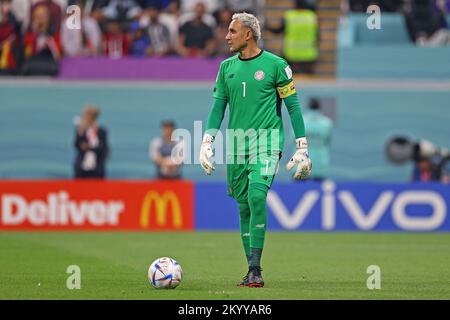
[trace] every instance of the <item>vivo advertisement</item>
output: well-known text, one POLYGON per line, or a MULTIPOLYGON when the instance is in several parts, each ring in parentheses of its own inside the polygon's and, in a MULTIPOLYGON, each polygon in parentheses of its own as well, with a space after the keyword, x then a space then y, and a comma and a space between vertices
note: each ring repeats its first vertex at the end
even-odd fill
MULTIPOLYGON (((423 232, 436 231, 446 232, 450 231, 450 220, 448 216, 448 209, 450 205, 450 186, 438 184, 389 184, 367 183, 338 183, 330 181, 320 183, 311 182, 301 183, 274 184, 268 194, 267 202, 268 214, 268 230, 279 231, 403 231, 423 232)), ((239 218, 237 205, 233 199, 226 196, 226 185, 219 183, 197 183, 195 187, 195 228, 209 230, 219 229, 224 230, 239 230, 239 218)))
MULTIPOLYGON (((149 231, 239 230, 239 214, 235 200, 226 196, 226 183, 195 183, 191 181, 118 181, 0 181, 0 230, 31 230, 60 231, 64 230, 83 231, 103 230, 132 231, 149 231)), ((307 182, 274 184, 267 196, 268 220, 268 231, 409 231, 413 232, 450 231, 450 220, 447 213, 450 203, 450 186, 435 184, 389 184, 367 183, 340 183, 326 181, 321 183, 307 182)))

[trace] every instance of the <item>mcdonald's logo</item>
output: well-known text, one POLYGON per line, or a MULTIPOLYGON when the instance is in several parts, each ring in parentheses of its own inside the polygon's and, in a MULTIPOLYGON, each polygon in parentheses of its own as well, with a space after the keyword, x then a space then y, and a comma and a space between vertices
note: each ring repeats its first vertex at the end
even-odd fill
POLYGON ((150 217, 152 214, 152 203, 155 203, 154 208, 156 212, 156 225, 159 227, 163 227, 167 226, 167 222, 168 208, 170 203, 172 215, 172 224, 175 229, 181 229, 183 225, 182 212, 179 200, 175 192, 171 191, 166 191, 161 194, 156 191, 149 191, 145 196, 142 204, 140 218, 140 224, 141 228, 147 228, 150 224, 150 217))

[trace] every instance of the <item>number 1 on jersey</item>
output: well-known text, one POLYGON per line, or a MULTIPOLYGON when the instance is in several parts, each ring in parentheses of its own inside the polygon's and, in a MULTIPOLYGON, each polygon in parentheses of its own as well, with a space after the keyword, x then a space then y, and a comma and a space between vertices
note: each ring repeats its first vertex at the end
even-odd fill
POLYGON ((246 81, 242 82, 243 88, 243 97, 247 96, 246 95, 246 82, 244 82, 246 81))

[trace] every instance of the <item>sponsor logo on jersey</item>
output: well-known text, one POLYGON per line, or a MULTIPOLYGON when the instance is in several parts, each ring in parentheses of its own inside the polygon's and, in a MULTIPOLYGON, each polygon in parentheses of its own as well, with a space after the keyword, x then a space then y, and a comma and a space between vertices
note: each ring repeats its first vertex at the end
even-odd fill
POLYGON ((235 74, 230 74, 228 77, 228 79, 230 79, 234 78, 235 74))
POLYGON ((255 72, 254 77, 257 81, 260 81, 264 79, 265 75, 265 73, 261 70, 259 70, 255 72))

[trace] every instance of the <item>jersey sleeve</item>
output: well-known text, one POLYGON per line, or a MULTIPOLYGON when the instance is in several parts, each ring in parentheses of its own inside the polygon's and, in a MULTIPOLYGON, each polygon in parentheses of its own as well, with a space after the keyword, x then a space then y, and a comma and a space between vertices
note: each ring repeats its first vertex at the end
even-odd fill
POLYGON ((276 77, 276 84, 278 93, 280 98, 284 99, 296 93, 295 85, 292 76, 292 71, 290 67, 287 62, 283 59, 277 64, 276 77))
POLYGON ((224 79, 225 79, 224 74, 224 65, 225 64, 221 63, 216 79, 213 95, 214 98, 224 100, 228 100, 228 96, 226 87, 224 79))

